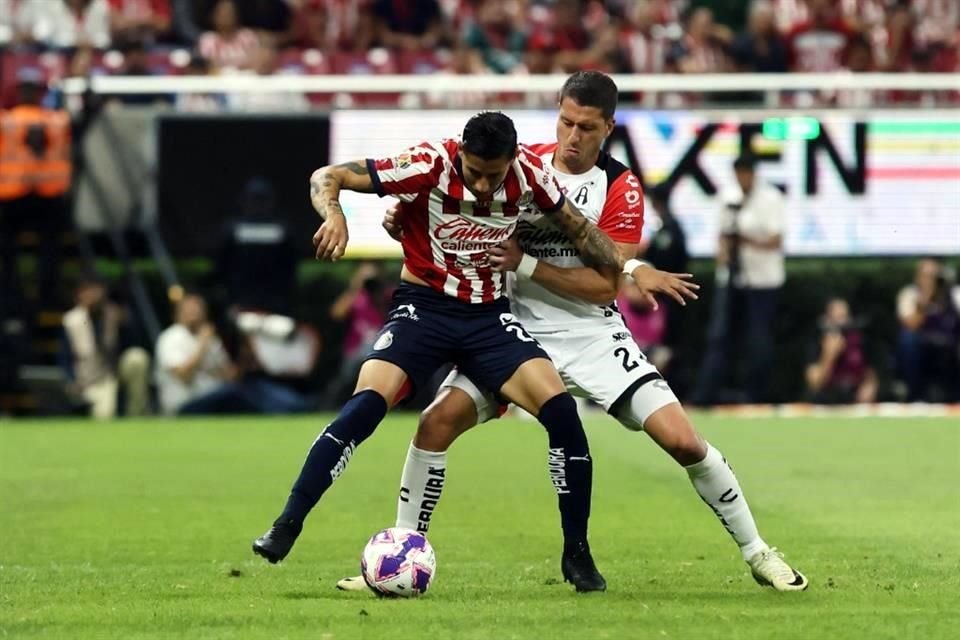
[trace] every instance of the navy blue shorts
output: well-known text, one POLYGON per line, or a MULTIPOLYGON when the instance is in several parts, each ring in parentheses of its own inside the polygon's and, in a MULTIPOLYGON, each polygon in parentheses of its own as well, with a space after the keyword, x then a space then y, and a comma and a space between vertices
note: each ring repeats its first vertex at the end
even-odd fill
POLYGON ((528 335, 510 311, 508 300, 504 297, 489 304, 470 304, 439 293, 427 287, 402 283, 394 294, 387 321, 364 360, 381 360, 393 363, 405 372, 415 391, 427 383, 439 368, 449 363, 455 365, 474 382, 497 392, 523 363, 534 358, 550 358, 537 342, 528 335))

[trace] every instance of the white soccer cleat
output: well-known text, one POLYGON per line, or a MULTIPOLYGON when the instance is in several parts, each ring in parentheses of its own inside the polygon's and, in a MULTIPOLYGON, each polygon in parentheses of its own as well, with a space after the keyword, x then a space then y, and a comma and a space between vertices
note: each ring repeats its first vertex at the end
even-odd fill
POLYGON ((769 586, 779 591, 802 591, 808 588, 809 584, 807 579, 804 575, 792 568, 784 561, 782 553, 778 552, 776 548, 772 548, 757 553, 748 560, 754 579, 762 586, 769 586))
POLYGON ((363 577, 361 576, 353 576, 344 578, 338 581, 336 585, 337 590, 350 591, 356 592, 361 591, 367 591, 368 587, 363 577))

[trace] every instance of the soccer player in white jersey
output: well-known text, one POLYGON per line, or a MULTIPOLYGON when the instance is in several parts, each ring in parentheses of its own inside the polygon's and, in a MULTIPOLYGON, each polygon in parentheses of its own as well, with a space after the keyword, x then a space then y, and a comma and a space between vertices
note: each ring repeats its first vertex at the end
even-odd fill
MULTIPOLYGON (((518 229, 519 247, 514 241, 491 251, 494 268, 515 274, 510 279, 511 308, 529 333, 549 352, 571 394, 598 402, 627 429, 644 431, 686 471, 695 489, 732 536, 758 583, 783 591, 804 590, 808 580, 784 561, 760 536, 743 491, 723 455, 700 436, 665 380, 640 351, 612 303, 618 288, 588 265, 545 215, 533 210, 523 213, 518 229)), ((637 285, 652 299, 652 293, 666 293, 680 300, 696 297, 686 274, 669 274, 647 266, 635 269, 630 261, 636 255, 642 226, 643 206, 640 182, 628 169, 600 149, 613 127, 618 89, 609 77, 597 72, 577 72, 568 79, 561 90, 557 126, 558 143, 531 147, 550 165, 567 196, 617 244, 637 285)), ((489 391, 461 371, 454 371, 441 387, 434 402, 423 413, 403 469, 396 525, 426 532, 444 484, 447 450, 458 436, 475 425, 497 417, 504 409, 489 391)), ((402 214, 389 213, 384 225, 395 233, 409 231, 402 214)), ((351 591, 364 588, 361 578, 345 578, 337 586, 351 591)))
POLYGON ((564 541, 561 569, 564 577, 580 591, 604 590, 607 585, 595 566, 586 541, 593 467, 586 438, 572 398, 545 351, 516 322, 504 292, 504 274, 492 265, 489 252, 513 234, 522 208, 532 203, 558 226, 586 260, 615 284, 624 264, 612 241, 565 198, 549 168, 534 152, 518 144, 513 122, 504 114, 488 112, 472 117, 459 140, 424 143, 388 158, 371 159, 320 169, 311 177, 311 201, 324 221, 314 238, 318 258, 335 260, 342 256, 348 239, 345 217, 337 199, 341 189, 399 197, 407 221, 401 282, 386 322, 361 368, 354 393, 331 424, 315 439, 281 514, 268 531, 252 543, 254 552, 272 562, 279 562, 290 552, 308 514, 346 467, 360 444, 374 432, 389 408, 415 388, 427 382, 437 369, 450 362, 479 384, 496 391, 538 417, 548 434, 550 476, 558 496, 564 541))

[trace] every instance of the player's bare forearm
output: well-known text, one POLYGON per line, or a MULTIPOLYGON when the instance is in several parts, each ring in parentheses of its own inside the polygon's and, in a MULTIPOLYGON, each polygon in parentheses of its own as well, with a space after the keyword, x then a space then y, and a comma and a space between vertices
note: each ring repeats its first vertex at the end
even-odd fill
POLYGON ((556 294, 585 301, 593 304, 607 305, 615 301, 618 291, 619 279, 612 281, 591 267, 578 267, 564 268, 539 260, 531 278, 545 288, 556 294))
POLYGON ((595 225, 584 217, 568 199, 560 209, 551 216, 551 220, 571 241, 580 253, 581 259, 586 265, 595 269, 612 280, 617 280, 624 264, 624 260, 611 239, 595 225))
POLYGON ((325 221, 330 214, 344 214, 338 200, 341 189, 364 193, 374 193, 374 187, 372 179, 364 161, 352 161, 345 163, 324 167, 314 172, 310 179, 310 199, 315 209, 325 221))

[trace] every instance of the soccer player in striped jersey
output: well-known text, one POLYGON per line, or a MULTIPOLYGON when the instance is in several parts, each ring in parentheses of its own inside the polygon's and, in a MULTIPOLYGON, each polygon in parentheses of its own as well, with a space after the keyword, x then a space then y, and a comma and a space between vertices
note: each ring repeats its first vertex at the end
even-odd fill
POLYGON ((343 471, 359 445, 374 432, 390 407, 430 379, 438 368, 450 362, 487 389, 493 389, 538 417, 548 433, 550 477, 558 496, 564 540, 561 568, 564 577, 580 591, 605 590, 606 584, 591 558, 587 537, 593 464, 574 401, 546 353, 516 320, 504 292, 505 274, 492 265, 489 252, 512 236, 522 208, 532 204, 554 223, 587 262, 614 287, 624 263, 613 242, 564 197, 550 169, 534 151, 518 144, 513 122, 502 113, 486 112, 470 118, 460 139, 421 144, 391 157, 354 162, 320 169, 311 177, 311 201, 324 221, 314 238, 317 259, 336 260, 343 256, 349 235, 338 197, 341 189, 399 197, 407 224, 401 282, 387 321, 360 370, 354 395, 314 442, 284 508, 272 527, 252 544, 254 552, 276 563, 289 553, 309 512, 343 471))
MULTIPOLYGON (((697 492, 735 541, 758 583, 783 591, 805 590, 808 581, 763 541, 737 479, 722 454, 699 435, 667 383, 634 342, 613 303, 618 287, 593 268, 545 215, 533 209, 522 213, 518 229, 519 241, 491 251, 493 269, 509 273, 512 311, 552 358, 570 392, 598 403, 629 430, 643 430, 685 470, 697 492)), ((653 293, 668 294, 681 303, 696 296, 688 274, 669 274, 644 265, 635 266, 643 215, 643 201, 639 179, 600 148, 613 127, 618 90, 612 80, 600 72, 579 72, 569 77, 561 91, 557 125, 558 143, 530 147, 550 166, 569 199, 609 237, 627 261, 625 268, 653 304, 653 293)), ((446 451, 458 436, 475 425, 498 417, 504 409, 494 395, 463 371, 455 371, 446 379, 432 405, 423 413, 403 469, 396 525, 426 532, 443 487, 446 473, 446 451)), ((389 213, 385 226, 396 235, 398 220, 405 239, 408 228, 402 211, 389 213)), ((361 578, 345 578, 337 584, 342 590, 365 588, 361 578)))

